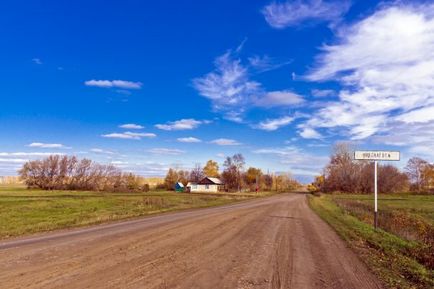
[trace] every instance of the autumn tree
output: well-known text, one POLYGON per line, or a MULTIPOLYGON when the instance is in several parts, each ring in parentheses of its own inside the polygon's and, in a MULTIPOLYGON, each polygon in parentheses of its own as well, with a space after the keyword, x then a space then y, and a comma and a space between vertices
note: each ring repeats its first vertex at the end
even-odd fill
POLYGON ((357 191, 358 179, 360 175, 360 167, 353 160, 353 149, 350 144, 346 143, 338 143, 334 146, 332 155, 331 155, 329 164, 325 167, 325 175, 324 190, 329 191, 355 192, 357 191))
POLYGON ((178 177, 177 182, 179 182, 183 183, 184 186, 187 185, 188 182, 190 178, 190 172, 187 170, 179 170, 177 171, 178 177))
POLYGON ((203 167, 203 172, 205 176, 210 177, 219 177, 219 168, 218 163, 212 160, 208 160, 204 168, 203 167))
POLYGON ((28 187, 37 187, 43 189, 50 190, 54 189, 61 190, 82 190, 105 191, 141 191, 141 178, 131 173, 122 173, 122 171, 112 165, 105 165, 94 162, 88 159, 83 159, 79 160, 74 156, 69 156, 51 155, 44 159, 26 162, 19 171, 20 177, 28 187))
POLYGON ((168 190, 174 190, 174 186, 177 181, 178 183, 178 179, 179 177, 177 172, 175 169, 169 168, 169 169, 164 180, 165 188, 168 190))
POLYGON ((248 185, 250 190, 253 191, 260 188, 261 187, 262 179, 262 172, 259 168, 249 167, 245 173, 244 176, 245 183, 248 185))
POLYGON ((189 180, 192 182, 196 183, 202 180, 205 176, 204 171, 200 165, 201 164, 196 164, 194 168, 191 171, 189 176, 189 180))
POLYGON ((426 169, 429 168, 429 163, 425 160, 418 157, 412 157, 414 158, 409 159, 405 168, 405 170, 410 181, 412 190, 419 192, 423 191, 426 188, 427 184, 427 180, 424 176, 423 172, 428 170, 426 169))
POLYGON ((425 180, 424 183, 426 186, 428 191, 433 192, 434 192, 434 164, 429 164, 425 166, 422 171, 422 178, 425 180))
POLYGON ((272 175, 271 175, 267 173, 268 174, 263 175, 262 180, 262 184, 263 182, 264 189, 269 191, 272 190, 273 180, 273 179, 272 175))
MULTIPOLYGON (((372 193, 374 190, 374 163, 367 161, 358 161, 353 159, 353 149, 348 143, 339 143, 335 146, 329 162, 324 171, 324 180, 321 191, 328 192, 332 192, 337 191, 351 193, 372 193)), ((408 180, 407 175, 403 173, 397 168, 389 164, 383 165, 378 163, 378 190, 382 193, 391 193, 405 191, 408 187, 408 180)), ((420 177, 418 173, 415 169, 419 166, 410 166, 414 176, 420 177)), ((418 162, 411 162, 412 165, 418 162)))
POLYGON ((222 175, 224 182, 229 190, 236 190, 240 191, 242 187, 242 172, 245 164, 245 160, 242 154, 236 154, 231 157, 227 157, 224 163, 225 168, 222 175))
POLYGON ((274 176, 273 181, 273 186, 274 190, 281 192, 293 191, 293 190, 297 189, 301 186, 299 182, 293 178, 292 174, 288 172, 289 173, 281 173, 277 175, 274 176))

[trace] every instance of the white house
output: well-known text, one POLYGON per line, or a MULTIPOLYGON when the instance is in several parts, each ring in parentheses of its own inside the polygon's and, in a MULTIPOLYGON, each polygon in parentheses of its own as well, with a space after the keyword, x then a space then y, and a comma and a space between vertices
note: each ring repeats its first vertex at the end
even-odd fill
POLYGON ((200 181, 201 182, 195 183, 189 182, 187 185, 187 191, 192 192, 216 192, 220 191, 224 189, 224 185, 222 181, 220 179, 211 177, 205 177, 205 178, 200 181))

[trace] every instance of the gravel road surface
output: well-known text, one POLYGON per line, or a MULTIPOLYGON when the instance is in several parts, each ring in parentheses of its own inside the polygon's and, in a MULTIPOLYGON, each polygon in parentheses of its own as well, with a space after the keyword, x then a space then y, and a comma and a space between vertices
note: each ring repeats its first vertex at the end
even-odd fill
POLYGON ((329 226, 310 210, 303 194, 286 194, 224 206, 165 214, 122 222, 37 235, 32 237, 0 241, 0 288, 60 288, 64 289, 75 288, 210 288, 214 289, 227 288, 328 288, 357 289, 381 288, 380 283, 329 226))

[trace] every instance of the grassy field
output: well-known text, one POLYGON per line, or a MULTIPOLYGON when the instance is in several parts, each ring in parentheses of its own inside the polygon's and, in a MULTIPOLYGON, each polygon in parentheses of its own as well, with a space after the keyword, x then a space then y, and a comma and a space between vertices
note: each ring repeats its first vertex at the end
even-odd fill
POLYGON ((88 225, 163 212, 193 208, 216 206, 260 196, 268 195, 271 193, 263 193, 256 195, 239 195, 235 194, 229 195, 212 195, 179 193, 171 192, 123 193, 84 192, 70 191, 53 191, 29 190, 22 186, 0 186, 0 239, 11 237, 64 228, 88 225))
POLYGON ((382 195, 379 199, 379 225, 381 229, 377 230, 373 229, 373 195, 353 195, 337 194, 335 195, 323 195, 319 197, 310 196, 309 201, 310 206, 327 222, 333 227, 342 238, 346 240, 355 251, 359 254, 361 258, 379 277, 388 288, 434 288, 434 196, 428 196, 404 194, 382 195))

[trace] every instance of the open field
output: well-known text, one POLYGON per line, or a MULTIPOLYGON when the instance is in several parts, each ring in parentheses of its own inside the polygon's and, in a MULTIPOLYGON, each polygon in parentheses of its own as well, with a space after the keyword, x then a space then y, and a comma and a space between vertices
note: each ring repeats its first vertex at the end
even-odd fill
POLYGON ((342 236, 350 245, 384 282, 391 288, 433 288, 434 284, 434 241, 433 213, 434 209, 434 196, 402 194, 382 195, 379 199, 379 224, 380 230, 374 230, 372 226, 373 220, 373 195, 359 195, 338 194, 334 195, 323 195, 319 197, 310 196, 309 200, 310 206, 342 236))
POLYGON ((11 239, 0 243, 0 284, 5 288, 64 288, 147 288, 151 289, 170 288, 188 289, 195 288, 273 289, 291 288, 378 289, 383 288, 380 282, 366 267, 330 227, 307 206, 306 196, 302 194, 281 194, 272 197, 256 199, 229 205, 157 215, 128 221, 44 234, 27 238, 11 239))
POLYGON ((265 195, 271 193, 251 194, 240 195, 234 194, 217 195, 193 194, 169 192, 127 193, 82 192, 74 191, 55 191, 29 190, 22 186, 0 186, 0 239, 52 230, 100 223, 110 221, 182 209, 216 206, 265 195))

